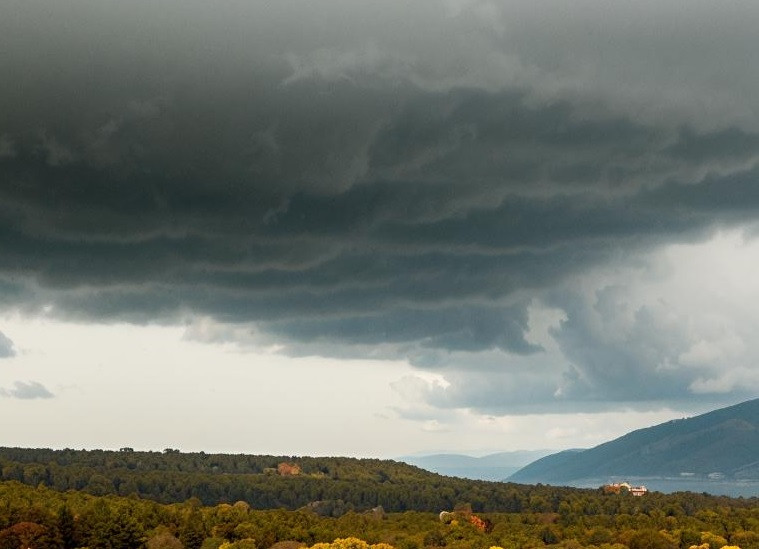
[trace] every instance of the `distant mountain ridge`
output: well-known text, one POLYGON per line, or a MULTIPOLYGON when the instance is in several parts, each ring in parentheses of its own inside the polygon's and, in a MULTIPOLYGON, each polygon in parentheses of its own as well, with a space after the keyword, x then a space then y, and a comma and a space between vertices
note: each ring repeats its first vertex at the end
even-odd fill
POLYGON ((499 452, 480 457, 476 457, 459 454, 449 454, 445 453, 419 456, 405 456, 397 459, 404 462, 438 474, 463 478, 494 481, 502 481, 528 464, 550 453, 550 450, 518 450, 520 451, 499 452))
POLYGON ((507 480, 515 482, 560 484, 587 478, 628 476, 633 477, 663 477, 722 478, 738 480, 759 480, 759 398, 686 419, 674 420, 655 426, 634 431, 614 440, 586 450, 566 451, 544 457, 528 465, 510 476, 507 480))

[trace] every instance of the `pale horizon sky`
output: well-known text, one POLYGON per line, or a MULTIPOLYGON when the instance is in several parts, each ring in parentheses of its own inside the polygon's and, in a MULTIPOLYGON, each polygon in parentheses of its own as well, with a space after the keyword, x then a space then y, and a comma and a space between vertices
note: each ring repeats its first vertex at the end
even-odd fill
POLYGON ((4 371, 3 384, 13 391, 12 380, 31 370, 44 380, 53 397, 6 399, 2 404, 8 416, 24 420, 3 424, 3 446, 118 450, 122 447, 156 451, 171 448, 189 451, 286 455, 338 455, 387 458, 444 452, 476 455, 524 449, 559 449, 591 446, 635 428, 681 416, 669 410, 639 413, 558 415, 530 415, 511 417, 481 416, 463 409, 445 415, 445 419, 416 421, 402 417, 398 410, 412 405, 392 385, 419 373, 406 364, 354 360, 294 359, 264 351, 241 350, 229 345, 213 346, 186 340, 184 328, 78 324, 6 316, 3 321, 14 328, 18 350, 12 367, 4 371), (343 378, 341 382, 323 380, 324 371, 343 378), (83 352, 96 341, 93 351, 83 352), (276 376, 265 374, 275 368, 276 376), (612 417, 615 424, 604 425, 612 417))
POLYGON ((477 455, 498 451, 590 447, 636 429, 759 397, 759 112, 759 74, 754 67, 759 6, 753 2, 664 1, 648 2, 485 0, 354 1, 342 0, 221 1, 11 0, 0 4, 0 341, 0 417, 0 445, 11 446, 213 451, 277 454, 388 457, 445 451, 477 455))

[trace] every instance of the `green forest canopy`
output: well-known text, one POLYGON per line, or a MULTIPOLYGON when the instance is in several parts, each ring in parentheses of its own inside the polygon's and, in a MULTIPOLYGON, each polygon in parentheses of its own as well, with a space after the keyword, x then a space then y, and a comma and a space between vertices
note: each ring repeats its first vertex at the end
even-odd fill
POLYGON ((172 450, 161 452, 58 450, 1 448, 0 453, 0 549, 240 549, 291 548, 343 540, 327 547, 365 549, 362 543, 387 544, 397 549, 502 547, 506 549, 552 547, 561 549, 687 549, 693 546, 716 549, 733 544, 744 549, 759 549, 759 500, 686 493, 669 494, 650 493, 643 497, 587 489, 479 481, 445 477, 394 461, 277 456, 185 454, 172 450), (441 522, 439 512, 447 511, 445 522, 441 522))

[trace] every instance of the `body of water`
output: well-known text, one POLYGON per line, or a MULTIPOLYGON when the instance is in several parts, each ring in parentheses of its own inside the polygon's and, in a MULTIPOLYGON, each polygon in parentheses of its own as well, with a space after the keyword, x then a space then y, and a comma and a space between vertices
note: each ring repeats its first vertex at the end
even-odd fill
POLYGON ((724 495, 734 497, 759 497, 759 481, 754 480, 748 481, 720 480, 714 480, 674 477, 670 478, 650 477, 627 477, 623 478, 603 478, 583 479, 569 483, 570 486, 585 488, 597 488, 608 483, 626 481, 635 486, 644 485, 650 490, 668 493, 687 491, 700 493, 704 492, 713 495, 724 495))

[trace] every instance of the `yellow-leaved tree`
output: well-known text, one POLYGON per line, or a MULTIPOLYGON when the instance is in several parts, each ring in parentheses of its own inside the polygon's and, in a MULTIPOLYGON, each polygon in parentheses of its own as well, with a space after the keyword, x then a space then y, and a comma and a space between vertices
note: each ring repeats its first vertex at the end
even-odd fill
POLYGON ((347 538, 340 538, 336 539, 331 543, 318 543, 310 547, 310 549, 395 549, 394 547, 386 543, 370 544, 363 540, 353 537, 349 537, 347 538))

